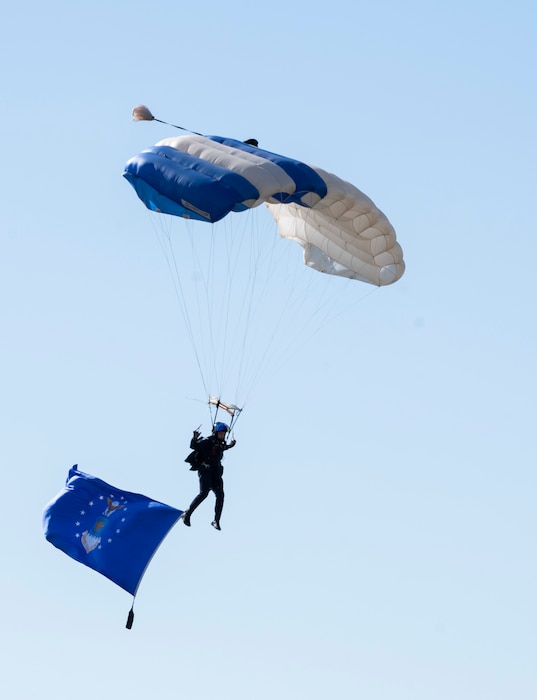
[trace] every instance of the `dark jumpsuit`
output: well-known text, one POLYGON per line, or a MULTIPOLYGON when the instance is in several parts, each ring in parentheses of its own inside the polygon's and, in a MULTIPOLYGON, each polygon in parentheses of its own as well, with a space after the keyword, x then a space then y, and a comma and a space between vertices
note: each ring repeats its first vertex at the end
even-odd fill
POLYGON ((233 447, 235 443, 229 444, 219 440, 214 434, 207 438, 199 440, 193 438, 190 446, 197 454, 197 459, 200 489, 199 493, 194 499, 186 512, 188 518, 207 497, 211 489, 216 496, 215 509, 215 521, 219 524, 224 502, 223 467, 221 463, 224 451, 233 447))

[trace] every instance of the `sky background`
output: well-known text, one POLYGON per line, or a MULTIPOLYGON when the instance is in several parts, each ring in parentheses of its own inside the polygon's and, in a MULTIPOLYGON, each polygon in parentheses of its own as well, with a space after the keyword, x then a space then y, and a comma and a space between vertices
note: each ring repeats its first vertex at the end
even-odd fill
MULTIPOLYGON (((324 699, 353 700, 528 700, 537 697, 535 364, 537 353, 535 318, 537 110, 535 72, 537 12, 534 2, 420 1, 252 3, 102 2, 19 1, 2 8, 0 60, 2 66, 1 271, 1 491, 4 499, 0 692, 11 700, 76 700, 181 696, 196 700, 324 699), (190 530, 179 523, 163 543, 140 586, 133 630, 124 629, 131 596, 45 542, 41 527, 42 508, 62 488, 71 465, 120 487, 184 509, 197 491, 197 480, 184 463, 193 427, 210 428, 205 399, 166 264, 145 209, 121 174, 128 158, 177 131, 161 124, 131 121, 131 108, 146 103, 158 118, 207 134, 259 139, 261 146, 333 171, 368 194, 393 222, 408 265, 402 280, 382 290, 359 283, 344 285, 331 320, 277 369, 259 381, 236 428, 237 445, 225 460, 226 504, 220 534, 211 528, 213 496, 195 513, 190 530)), ((301 265, 299 248, 288 251, 301 265)))

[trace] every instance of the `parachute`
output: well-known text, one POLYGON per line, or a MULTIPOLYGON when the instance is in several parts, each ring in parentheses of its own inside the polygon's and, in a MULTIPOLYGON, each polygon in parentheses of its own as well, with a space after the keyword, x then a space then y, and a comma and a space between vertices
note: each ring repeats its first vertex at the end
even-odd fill
MULTIPOLYGON (((300 244, 306 268, 323 274, 338 314, 341 310, 342 284, 356 280, 380 287, 399 281, 405 270, 402 251, 389 220, 364 193, 348 182, 320 168, 259 148, 255 138, 244 141, 218 136, 205 136, 191 130, 189 134, 166 138, 128 160, 123 173, 149 211, 156 212, 163 232, 166 220, 182 221, 188 235, 172 236, 165 232, 167 240, 161 241, 199 368, 211 411, 225 410, 235 421, 245 405, 238 395, 249 392, 261 373, 267 373, 271 354, 278 350, 285 363, 292 355, 292 338, 305 344, 330 318, 330 300, 323 297, 312 311, 321 283, 307 289, 295 280, 295 266, 290 258, 264 248, 265 232, 256 231, 260 212, 252 218, 251 213, 262 205, 267 209, 274 246, 282 245, 274 235, 274 220, 280 237, 300 244), (245 254, 240 243, 241 223, 245 221, 243 235, 251 247, 245 254), (306 304, 317 327, 312 331, 303 309, 306 304), (260 274, 260 267, 268 259, 273 268, 260 274), (232 392, 234 404, 220 400, 232 392), (211 247, 221 244, 227 238, 229 249, 211 247), (193 269, 204 260, 206 268, 193 269), (282 309, 275 310, 276 301, 281 301, 282 309), (177 240, 179 249, 170 253, 177 240), (234 311, 238 320, 229 321, 234 311), (203 237, 201 229, 211 234, 203 237), (342 279, 335 285, 334 276, 342 279)), ((140 105, 133 110, 134 120, 157 120, 145 106, 140 105)), ((308 284, 320 279, 315 273, 308 284)))
POLYGON ((240 212, 265 204, 276 221, 281 237, 294 240, 303 247, 305 264, 317 271, 381 286, 392 284, 402 277, 405 268, 402 251, 390 222, 368 197, 353 185, 326 171, 291 158, 273 153, 234 139, 193 134, 164 139, 128 161, 123 173, 149 210, 185 218, 215 223, 233 212, 240 212))

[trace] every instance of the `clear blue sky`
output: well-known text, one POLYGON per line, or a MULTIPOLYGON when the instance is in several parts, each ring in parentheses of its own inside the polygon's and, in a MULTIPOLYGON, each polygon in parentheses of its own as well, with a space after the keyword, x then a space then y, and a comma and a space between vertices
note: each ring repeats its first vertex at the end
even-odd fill
POLYGON ((3 555, 0 692, 10 700, 88 700, 97 696, 132 698, 183 696, 197 700, 326 700, 504 700, 537 698, 535 517, 535 414, 537 341, 535 324, 537 11, 533 2, 389 2, 273 3, 71 2, 20 1, 3 10, 2 33, 1 302, 3 555), (370 196, 391 219, 405 253, 407 272, 395 286, 378 290, 358 283, 344 287, 340 311, 281 368, 260 381, 236 429, 237 446, 226 459, 226 503, 221 534, 210 528, 212 498, 199 509, 189 530, 179 523, 159 550, 140 587, 133 630, 123 628, 131 599, 123 590, 49 546, 41 534, 41 508, 59 491, 72 464, 121 488, 137 491, 184 509, 196 491, 196 479, 183 462, 192 429, 208 418, 164 258, 146 212, 121 174, 128 158, 175 131, 157 123, 132 123, 131 108, 145 102, 159 118, 205 133, 259 139, 263 147, 310 162, 351 181, 370 196))

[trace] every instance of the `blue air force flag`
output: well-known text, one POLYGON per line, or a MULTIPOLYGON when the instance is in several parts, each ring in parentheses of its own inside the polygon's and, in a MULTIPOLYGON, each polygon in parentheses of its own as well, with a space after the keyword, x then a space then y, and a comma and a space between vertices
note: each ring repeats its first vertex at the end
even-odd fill
POLYGON ((134 596, 147 566, 165 536, 182 515, 182 511, 142 495, 118 489, 93 476, 78 471, 76 464, 69 471, 65 488, 45 507, 43 515, 43 527, 45 536, 48 541, 74 559, 102 574, 134 596))

